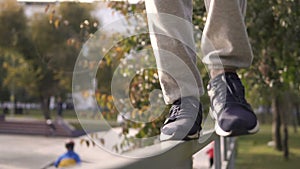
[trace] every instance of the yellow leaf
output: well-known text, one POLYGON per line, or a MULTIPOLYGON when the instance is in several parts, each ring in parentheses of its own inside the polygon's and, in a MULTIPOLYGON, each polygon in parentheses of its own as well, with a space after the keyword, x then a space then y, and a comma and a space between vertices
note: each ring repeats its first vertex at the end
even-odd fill
POLYGON ((123 51, 121 47, 116 47, 116 51, 118 52, 122 52, 123 51))
POLYGON ((49 23, 52 24, 53 22, 53 16, 52 12, 49 16, 49 23))
POLYGON ((60 21, 59 19, 56 19, 54 25, 56 29, 59 27, 60 21))

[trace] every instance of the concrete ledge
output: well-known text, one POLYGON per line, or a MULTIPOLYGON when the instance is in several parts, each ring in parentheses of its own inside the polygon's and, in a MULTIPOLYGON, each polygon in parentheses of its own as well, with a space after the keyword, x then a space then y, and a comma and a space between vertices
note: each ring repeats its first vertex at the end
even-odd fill
MULTIPOLYGON (((154 169, 170 169, 168 168, 177 169, 187 169, 191 168, 192 164, 192 156, 197 152, 203 148, 218 137, 213 130, 211 131, 205 131, 199 140, 185 141, 171 141, 161 142, 147 147, 141 148, 124 153, 120 155, 112 154, 103 151, 103 149, 97 147, 97 149, 93 148, 88 148, 84 146, 78 146, 76 150, 86 162, 84 162, 79 166, 71 167, 74 169, 90 168, 95 169, 154 169)), ((47 169, 54 169, 54 167, 50 167, 47 169)), ((80 140, 76 140, 79 142, 80 140)))
POLYGON ((154 169, 152 168, 161 169, 172 168, 177 167, 191 160, 193 154, 194 154, 203 148, 211 142, 218 137, 214 131, 209 131, 201 136, 199 140, 185 141, 168 141, 132 151, 124 154, 126 156, 145 157, 143 158, 136 158, 126 162, 128 163, 117 164, 114 166, 106 167, 117 169, 154 169))

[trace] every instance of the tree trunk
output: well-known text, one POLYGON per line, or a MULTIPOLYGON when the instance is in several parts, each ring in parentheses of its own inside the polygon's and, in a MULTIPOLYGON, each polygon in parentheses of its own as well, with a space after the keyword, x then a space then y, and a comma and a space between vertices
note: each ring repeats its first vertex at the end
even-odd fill
POLYGON ((283 128, 283 141, 282 139, 283 147, 283 155, 285 159, 287 159, 289 158, 289 154, 288 139, 289 138, 288 133, 288 123, 290 114, 293 114, 293 104, 291 103, 289 98, 291 97, 290 93, 286 92, 285 92, 284 96, 281 100, 280 103, 283 105, 280 105, 280 112, 283 128))
POLYGON ((289 154, 288 139, 288 129, 287 124, 284 124, 283 131, 283 154, 285 159, 288 159, 289 158, 289 154))
POLYGON ((42 112, 44 116, 45 119, 51 119, 49 107, 50 102, 50 98, 48 97, 43 97, 42 95, 41 100, 41 104, 42 112))
POLYGON ((280 132, 281 122, 279 110, 279 105, 278 105, 279 103, 278 96, 276 96, 272 98, 272 105, 273 121, 273 131, 272 129, 273 135, 273 139, 275 143, 275 149, 281 151, 282 149, 281 134, 280 132))
POLYGON ((293 112, 292 117, 293 115, 292 120, 293 122, 292 125, 293 123, 294 133, 298 133, 298 130, 297 130, 299 123, 299 109, 297 103, 295 103, 294 105, 293 103, 292 114, 293 112))
POLYGON ((296 110, 295 114, 296 112, 296 121, 299 126, 300 126, 300 116, 299 107, 297 103, 295 106, 296 110))

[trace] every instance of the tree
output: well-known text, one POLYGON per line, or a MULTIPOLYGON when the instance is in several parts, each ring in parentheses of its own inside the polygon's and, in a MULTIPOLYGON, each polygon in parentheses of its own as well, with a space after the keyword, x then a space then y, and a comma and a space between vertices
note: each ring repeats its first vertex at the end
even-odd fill
POLYGON ((16 1, 6 0, 1 2, 0 21, 5 24, 0 24, 0 47, 1 63, 3 71, 1 74, 0 82, 13 90, 13 94, 17 88, 27 91, 31 95, 39 98, 42 106, 45 118, 50 118, 49 106, 50 96, 54 95, 58 95, 71 90, 71 82, 73 67, 83 44, 98 28, 99 22, 90 15, 93 8, 92 4, 76 3, 62 3, 58 5, 51 5, 45 6, 45 13, 35 14, 33 18, 27 19, 21 6, 16 1))
POLYGON ((24 14, 23 9, 19 6, 15 0, 9 1, 11 0, 0 1, 0 52, 1 59, 0 57, 1 74, 0 77, 1 88, 0 92, 3 100, 9 100, 8 94, 10 94, 10 99, 13 104, 16 101, 14 96, 20 97, 22 93, 19 93, 21 90, 20 86, 18 86, 16 77, 14 77, 12 69, 18 69, 19 64, 25 63, 23 58, 27 56, 23 52, 28 50, 26 32, 27 28, 27 20, 24 14), (8 72, 7 68, 11 68, 8 72), (2 97, 6 95, 6 98, 2 97))
POLYGON ((91 16, 91 11, 93 8, 91 4, 75 3, 62 3, 57 6, 49 6, 45 9, 48 13, 36 15, 32 18, 30 23, 31 29, 31 34, 33 45, 36 50, 34 51, 35 59, 32 59, 33 65, 40 72, 37 76, 38 80, 36 93, 40 98, 45 118, 50 118, 49 109, 49 105, 50 97, 54 94, 59 95, 65 91, 71 91, 71 81, 73 68, 78 55, 84 42, 91 34, 97 30, 98 25, 98 21, 91 16))
POLYGON ((273 120, 273 134, 276 145, 276 149, 280 150, 283 148, 285 158, 288 158, 288 141, 287 119, 282 118, 289 116, 290 110, 283 110, 279 107, 283 107, 282 103, 283 103, 282 99, 286 98, 286 94, 293 93, 299 93, 299 78, 297 75, 299 72, 299 44, 297 43, 299 40, 299 16, 298 5, 299 7, 299 1, 288 0, 284 1, 280 0, 267 1, 255 2, 249 1, 247 23, 251 40, 256 57, 251 70, 252 73, 244 74, 250 87, 254 85, 259 92, 260 96, 272 104, 273 120), (281 124, 283 124, 283 143, 281 137, 281 124))

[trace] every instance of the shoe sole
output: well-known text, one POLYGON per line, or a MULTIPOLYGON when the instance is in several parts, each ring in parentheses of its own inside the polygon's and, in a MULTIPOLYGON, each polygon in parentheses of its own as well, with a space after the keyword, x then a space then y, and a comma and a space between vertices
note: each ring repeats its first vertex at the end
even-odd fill
POLYGON ((257 120, 256 125, 253 129, 247 130, 243 130, 239 129, 228 131, 224 131, 219 125, 217 121, 215 123, 215 129, 216 133, 220 136, 227 137, 239 136, 244 135, 254 134, 258 132, 259 130, 259 123, 257 120))
POLYGON ((190 135, 188 135, 184 138, 183 138, 176 136, 176 133, 175 133, 171 135, 167 135, 163 133, 160 134, 160 141, 176 140, 182 140, 186 141, 191 140, 198 139, 200 134, 200 131, 198 131, 194 134, 190 135))

